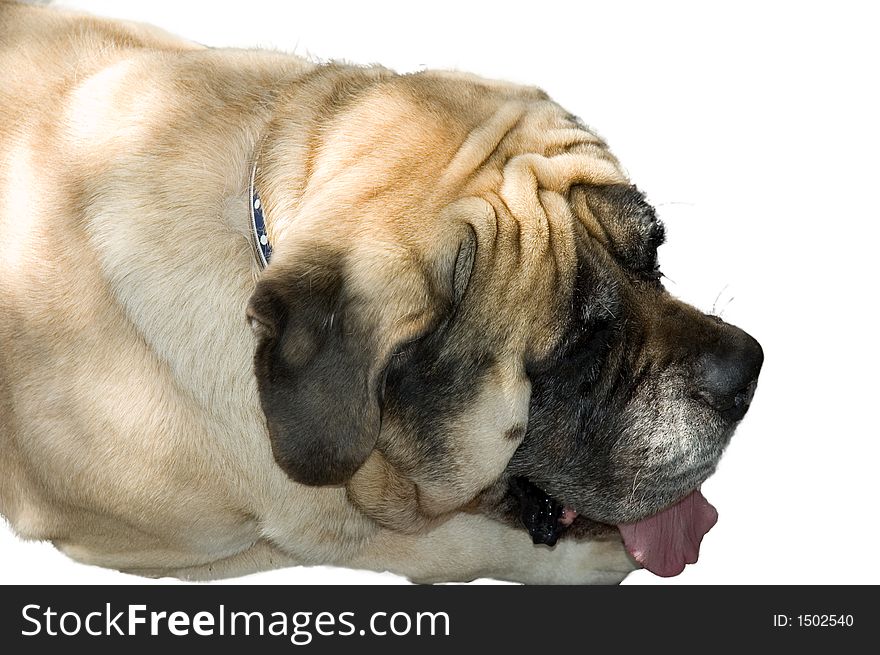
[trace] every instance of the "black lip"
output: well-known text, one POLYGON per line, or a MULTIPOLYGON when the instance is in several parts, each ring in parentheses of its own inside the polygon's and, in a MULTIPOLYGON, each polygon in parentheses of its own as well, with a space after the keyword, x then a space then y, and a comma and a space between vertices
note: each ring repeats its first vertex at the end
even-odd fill
POLYGON ((553 547, 560 538, 580 540, 598 540, 621 539, 616 525, 601 522, 579 513, 568 526, 559 523, 565 506, 525 477, 519 476, 508 480, 508 494, 516 503, 510 518, 528 531, 534 543, 553 547))
POLYGON ((510 491, 520 504, 520 520, 529 533, 534 544, 554 545, 565 528, 560 522, 564 507, 548 494, 524 477, 513 477, 510 482, 510 491))

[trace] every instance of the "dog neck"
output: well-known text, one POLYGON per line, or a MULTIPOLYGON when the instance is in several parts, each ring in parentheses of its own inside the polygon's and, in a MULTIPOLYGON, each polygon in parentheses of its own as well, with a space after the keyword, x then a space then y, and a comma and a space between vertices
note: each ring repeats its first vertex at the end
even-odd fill
POLYGON ((257 170, 257 164, 255 161, 250 178, 249 194, 250 202, 250 213, 255 255, 262 268, 264 268, 268 265, 272 252, 272 247, 269 240, 264 218, 262 204, 256 186, 255 182, 257 170))

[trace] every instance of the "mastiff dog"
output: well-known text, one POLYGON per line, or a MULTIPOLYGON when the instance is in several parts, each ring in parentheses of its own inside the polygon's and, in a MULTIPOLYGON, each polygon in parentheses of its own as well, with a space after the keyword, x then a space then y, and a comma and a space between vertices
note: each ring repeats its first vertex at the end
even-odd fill
POLYGON ((384 68, 313 62, 277 52, 205 48, 150 27, 0 1, 0 511, 22 539, 49 540, 74 560, 149 576, 213 579, 287 566, 325 564, 394 572, 422 582, 495 578, 532 583, 617 583, 638 566, 669 577, 691 563, 718 514, 700 493, 752 399, 764 355, 757 341, 741 330, 682 302, 665 291, 656 256, 665 228, 602 139, 540 90, 453 72, 396 73, 384 68))

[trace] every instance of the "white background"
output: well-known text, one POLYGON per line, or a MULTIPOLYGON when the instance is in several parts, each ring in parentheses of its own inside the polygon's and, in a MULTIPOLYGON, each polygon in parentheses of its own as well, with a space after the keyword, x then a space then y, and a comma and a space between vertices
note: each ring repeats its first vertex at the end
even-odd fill
MULTIPOLYGON (((603 135, 667 223, 668 243, 660 251, 671 292, 707 311, 716 304, 726 318, 759 338, 767 355, 756 399, 714 477, 702 488, 721 513, 718 525, 705 537, 700 562, 669 581, 639 570, 626 580, 633 584, 734 583, 880 583, 874 552, 878 542, 878 367, 876 314, 880 210, 877 196, 880 104, 877 99, 880 53, 871 3, 731 3, 724 9, 714 3, 508 2, 357 3, 96 1, 66 3, 102 14, 148 21, 205 44, 274 47, 319 57, 381 63, 401 71, 449 67, 540 86, 603 135)), ((0 582, 142 583, 142 579, 73 563, 46 544, 23 544, 0 525, 0 582)), ((298 569, 254 575, 243 582, 397 582, 395 576, 326 568, 298 569)))

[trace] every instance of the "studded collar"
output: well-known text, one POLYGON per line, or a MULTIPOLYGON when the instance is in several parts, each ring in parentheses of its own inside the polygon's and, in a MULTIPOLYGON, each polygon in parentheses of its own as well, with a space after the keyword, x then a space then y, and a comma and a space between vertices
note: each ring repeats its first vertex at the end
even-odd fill
POLYGON ((250 213, 255 254, 262 268, 266 267, 270 260, 272 252, 272 247, 269 241, 265 223, 262 204, 257 190, 255 184, 255 179, 258 165, 254 164, 251 175, 250 180, 249 194, 250 198, 250 213))

